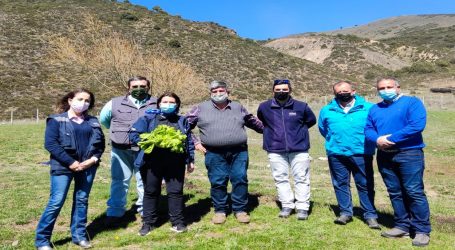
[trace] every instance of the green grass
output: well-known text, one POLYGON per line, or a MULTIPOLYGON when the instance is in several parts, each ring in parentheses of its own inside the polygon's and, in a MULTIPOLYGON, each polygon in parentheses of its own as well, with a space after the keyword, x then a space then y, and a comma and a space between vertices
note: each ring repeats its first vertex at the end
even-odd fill
MULTIPOLYGON (((295 217, 280 219, 276 216, 279 210, 275 202, 276 193, 265 153, 261 148, 262 141, 261 136, 249 131, 250 161, 249 171, 250 205, 252 222, 248 225, 240 225, 230 214, 226 224, 217 227, 209 222, 213 213, 209 197, 209 186, 202 156, 197 154, 197 168, 195 173, 187 176, 185 190, 187 218, 190 223, 188 232, 183 234, 175 234, 169 230, 171 224, 164 220, 159 228, 146 237, 137 236, 140 225, 140 218, 130 211, 122 227, 110 229, 101 226, 109 193, 110 178, 108 152, 104 155, 91 193, 88 220, 88 226, 95 249, 232 249, 412 249, 410 238, 394 240, 382 238, 377 231, 371 230, 361 221, 361 214, 356 207, 354 221, 345 226, 334 225, 336 203, 326 161, 317 159, 326 155, 323 149, 323 139, 313 127, 311 133, 312 148, 310 153, 313 158, 311 165, 312 210, 308 221, 297 221, 295 217)), ((0 249, 33 249, 34 232, 38 220, 45 207, 49 193, 49 169, 39 163, 48 160, 48 154, 43 148, 44 124, 39 124, 0 125, 0 208, 0 249)), ((455 241, 453 237, 455 231, 455 188, 453 163, 455 159, 455 113, 447 111, 431 111, 428 115, 428 123, 425 135, 427 146, 425 151, 426 155, 425 185, 430 204, 433 230, 429 249, 455 249, 455 241)), ((69 228, 71 204, 70 198, 65 205, 57 221, 52 240, 58 249, 79 249, 71 243, 69 228)), ((376 189, 376 205, 380 214, 380 221, 383 225, 383 230, 392 227, 392 209, 380 175, 375 171, 376 189)), ((128 209, 134 204, 136 195, 134 187, 128 196, 128 209)), ((164 199, 159 211, 164 218, 167 213, 164 199)), ((356 190, 352 188, 355 207, 359 206, 356 190)))

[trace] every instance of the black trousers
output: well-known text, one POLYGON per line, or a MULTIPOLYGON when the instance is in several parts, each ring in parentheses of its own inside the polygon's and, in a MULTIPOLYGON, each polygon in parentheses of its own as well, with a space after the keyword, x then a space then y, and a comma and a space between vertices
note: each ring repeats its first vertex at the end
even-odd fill
POLYGON ((152 225, 156 224, 158 217, 158 205, 161 192, 161 188, 162 180, 165 180, 168 199, 168 208, 171 224, 174 226, 180 224, 185 224, 183 210, 184 210, 183 189, 185 170, 185 160, 181 155, 168 152, 157 152, 162 150, 156 150, 158 151, 146 158, 146 163, 140 170, 140 172, 144 186, 143 211, 143 223, 152 225))

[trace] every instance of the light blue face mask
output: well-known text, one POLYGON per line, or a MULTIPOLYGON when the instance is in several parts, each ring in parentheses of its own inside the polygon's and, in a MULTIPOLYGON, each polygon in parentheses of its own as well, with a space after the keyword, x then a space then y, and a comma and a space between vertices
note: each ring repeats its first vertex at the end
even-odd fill
POLYGON ((384 90, 380 90, 379 92, 379 96, 386 101, 391 101, 395 99, 398 95, 396 89, 386 89, 384 90))
POLYGON ((163 114, 170 114, 175 112, 177 105, 174 103, 161 103, 160 105, 160 109, 163 114))

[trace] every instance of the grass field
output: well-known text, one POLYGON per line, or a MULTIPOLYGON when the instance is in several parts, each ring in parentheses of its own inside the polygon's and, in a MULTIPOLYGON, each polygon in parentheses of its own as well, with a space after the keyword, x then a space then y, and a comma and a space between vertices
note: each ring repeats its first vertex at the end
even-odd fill
MULTIPOLYGON (((136 195, 134 188, 128 197, 128 211, 122 224, 116 228, 105 228, 102 222, 105 215, 106 204, 109 194, 110 177, 109 164, 109 147, 103 158, 102 165, 98 171, 89 201, 88 230, 95 249, 112 249, 116 248, 131 249, 411 249, 411 238, 394 240, 382 238, 379 231, 370 230, 362 221, 356 190, 352 189, 355 208, 355 217, 353 222, 345 226, 340 226, 333 223, 337 211, 335 198, 326 161, 317 158, 326 156, 323 147, 323 139, 318 133, 316 128, 311 128, 312 149, 310 153, 313 158, 311 165, 311 175, 312 205, 309 221, 298 221, 294 216, 284 220, 277 217, 276 193, 265 153, 261 148, 262 140, 261 136, 249 131, 250 159, 249 173, 250 193, 250 214, 253 221, 248 225, 240 225, 231 214, 226 224, 217 227, 209 222, 213 214, 209 194, 209 187, 202 155, 197 155, 197 170, 187 177, 185 188, 186 212, 189 228, 187 233, 177 235, 169 230, 170 225, 166 218, 167 210, 164 198, 162 199, 161 214, 163 219, 159 228, 146 237, 141 237, 136 234, 141 224, 139 216, 132 211, 136 195)), ((34 232, 38 220, 45 207, 49 193, 49 168, 41 163, 47 161, 48 154, 43 147, 44 124, 0 125, 0 249, 33 249, 34 232)), ((428 123, 425 131, 426 155, 425 186, 431 209, 431 220, 433 229, 429 249, 455 249, 455 167, 455 113, 448 111, 431 111, 428 115, 428 123)), ((71 202, 70 197, 58 218, 52 239, 56 249, 78 249, 71 241, 69 229, 71 202)), ((375 170, 376 194, 376 204, 380 216, 379 221, 385 230, 393 226, 391 205, 379 173, 375 170)))

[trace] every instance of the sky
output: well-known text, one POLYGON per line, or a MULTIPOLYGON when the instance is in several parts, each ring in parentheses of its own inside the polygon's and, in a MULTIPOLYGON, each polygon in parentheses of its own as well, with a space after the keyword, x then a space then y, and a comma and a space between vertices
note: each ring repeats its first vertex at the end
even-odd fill
POLYGON ((172 15, 179 15, 183 18, 194 21, 213 21, 236 31, 240 37, 262 40, 282 37, 293 34, 334 30, 351 27, 364 24, 381 19, 396 16, 422 14, 455 14, 455 0, 274 0, 185 0, 130 0, 131 3, 144 6, 150 9, 158 5, 165 11, 172 15))

